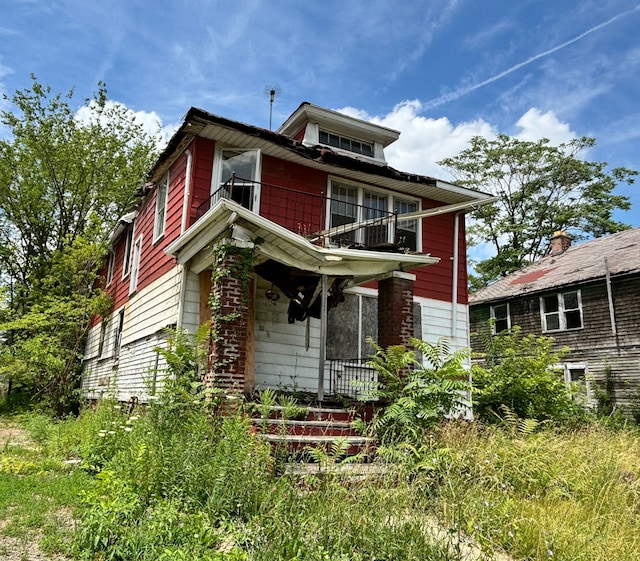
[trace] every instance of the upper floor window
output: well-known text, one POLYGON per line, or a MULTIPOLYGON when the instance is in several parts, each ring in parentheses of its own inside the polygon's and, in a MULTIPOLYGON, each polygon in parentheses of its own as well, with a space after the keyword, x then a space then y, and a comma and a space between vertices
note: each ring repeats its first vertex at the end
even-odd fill
POLYGON ((126 232, 125 245, 124 255, 123 262, 123 269, 122 278, 125 279, 129 275, 131 266, 132 248, 133 232, 133 228, 129 227, 126 232))
POLYGON ((345 226, 344 232, 339 233, 334 238, 334 242, 342 244, 362 244, 369 246, 385 243, 396 243, 402 247, 412 251, 419 251, 419 221, 415 219, 402 220, 401 215, 419 210, 419 201, 406 198, 395 197, 388 192, 368 190, 364 188, 335 182, 331 182, 329 217, 329 228, 345 226), (397 229, 395 229, 393 220, 386 220, 392 212, 398 212, 397 229), (350 229, 348 225, 363 222, 363 227, 350 229))
POLYGON ((542 296, 540 299, 541 304, 542 324, 543 331, 554 331, 578 329, 583 327, 581 299, 580 290, 542 296))
POLYGON ((160 238, 165 233, 166 211, 168 196, 169 180, 169 176, 167 173, 159 183, 157 187, 155 216, 154 227, 154 242, 160 238))
POLYGON ((418 211, 418 202, 414 200, 405 200, 394 196, 394 211, 398 213, 397 232, 397 238, 396 243, 402 247, 415 251, 418 247, 418 220, 414 219, 404 220, 401 219, 401 215, 418 211))
POLYGON ((113 277, 115 266, 115 252, 112 250, 110 250, 108 256, 108 261, 106 281, 107 286, 111 284, 113 277))
POLYGON ((318 137, 320 144, 334 147, 370 157, 373 157, 374 152, 372 144, 351 138, 339 135, 323 130, 319 130, 318 137))
POLYGON ((493 305, 491 307, 492 329, 493 334, 497 334, 510 328, 510 316, 509 303, 493 305))
POLYGON ((139 272, 141 258, 142 244, 142 235, 136 241, 133 247, 131 261, 131 272, 129 292, 132 293, 136 291, 137 287, 139 272))
POLYGON ((213 191, 219 192, 220 197, 232 200, 250 210, 254 210, 254 205, 259 196, 258 188, 259 174, 259 151, 239 149, 224 148, 219 151, 218 177, 217 184, 213 191), (220 191, 224 186, 224 192, 220 191))

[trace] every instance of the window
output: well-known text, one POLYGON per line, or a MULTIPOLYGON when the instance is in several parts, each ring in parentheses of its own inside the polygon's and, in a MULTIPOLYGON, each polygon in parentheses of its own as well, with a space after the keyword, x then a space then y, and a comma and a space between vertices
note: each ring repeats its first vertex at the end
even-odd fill
POLYGON ((326 145, 371 157, 373 157, 373 145, 369 143, 364 142, 351 138, 342 136, 322 130, 319 130, 319 143, 326 145))
POLYGON ((131 260, 132 248, 133 232, 133 228, 129 227, 126 233, 125 246, 123 262, 123 271, 122 278, 124 279, 128 276, 130 272, 131 260))
POLYGON ((168 197, 169 179, 169 175, 167 173, 157 186, 156 199, 156 205, 154 227, 154 242, 163 236, 165 230, 166 214, 166 210, 168 197))
MULTIPOLYGON (((405 220, 398 219, 397 230, 397 237, 396 242, 400 247, 415 251, 418 246, 417 233, 418 235, 418 223, 417 219, 405 220)), ((394 198, 394 210, 400 215, 418 211, 418 205, 417 201, 411 201, 398 198, 394 198)))
POLYGON ((563 373, 564 380, 571 394, 577 401, 582 401, 586 406, 590 402, 592 395, 591 385, 588 374, 587 365, 584 363, 563 363, 559 367, 563 373))
POLYGON ((118 322, 116 330, 114 332, 114 336, 113 355, 115 359, 119 357, 121 347, 124 322, 124 317, 125 313, 124 310, 120 310, 118 317, 118 322))
POLYGON ((110 249, 108 257, 108 263, 106 281, 107 286, 110 285, 113 279, 113 275, 115 266, 115 252, 110 249))
POLYGON ((492 329, 493 334, 497 334, 510 328, 510 322, 509 303, 494 305, 491 306, 492 329))
POLYGON ((226 185, 226 189, 220 193, 220 197, 230 199, 248 209, 253 211, 254 203, 258 196, 255 183, 259 177, 258 169, 259 157, 259 150, 222 149, 219 153, 219 172, 218 189, 226 185), (235 173, 233 184, 229 181, 235 173))
POLYGON ((101 328, 100 333, 98 353, 98 358, 102 357, 104 350, 104 346, 108 329, 109 322, 107 318, 104 318, 101 323, 101 328))
MULTIPOLYGON (((330 227, 336 227, 351 224, 357 221, 358 217, 358 209, 357 205, 358 197, 358 192, 357 188, 339 184, 333 184, 332 189, 330 219, 330 227)), ((341 241, 355 242, 355 231, 352 230, 339 236, 341 241)))
MULTIPOLYGON (((364 191, 364 207, 363 212, 364 220, 371 220, 382 219, 388 216, 387 206, 388 202, 388 196, 381 194, 364 191)), ((376 224, 371 226, 366 227, 364 231, 364 243, 367 247, 389 242, 389 224, 376 224)))
POLYGON ((141 256, 142 242, 142 235, 136 241, 132 251, 131 273, 129 293, 133 293, 137 288, 141 256))
POLYGON ((542 323, 543 331, 556 331, 578 329, 583 327, 580 291, 567 292, 544 296, 540 298, 541 305, 542 323))
POLYGON ((387 192, 370 190, 355 186, 332 181, 330 191, 329 228, 335 228, 355 223, 380 219, 380 223, 370 224, 362 228, 338 232, 332 239, 334 243, 343 245, 358 244, 363 244, 368 247, 386 243, 396 243, 401 247, 411 251, 419 251, 419 221, 415 219, 404 220, 398 219, 396 232, 394 226, 393 220, 385 221, 395 210, 399 215, 419 211, 419 201, 396 197, 387 192))

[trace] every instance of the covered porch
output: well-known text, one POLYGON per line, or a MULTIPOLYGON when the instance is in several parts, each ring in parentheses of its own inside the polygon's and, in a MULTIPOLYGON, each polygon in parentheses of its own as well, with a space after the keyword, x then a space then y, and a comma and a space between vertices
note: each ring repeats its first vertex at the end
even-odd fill
POLYGON ((340 306, 343 290, 372 281, 378 281, 378 343, 384 347, 393 344, 406 344, 413 333, 413 274, 404 272, 435 263, 439 260, 428 255, 322 245, 249 210, 236 201, 221 197, 166 251, 191 273, 200 276, 200 297, 207 302, 212 294, 221 307, 211 318, 217 339, 212 343, 207 382, 230 391, 248 392, 266 387, 313 393, 320 402, 334 395, 356 394, 367 387, 351 380, 370 377, 370 372, 359 355, 330 361, 326 358, 327 338, 327 316, 330 306, 340 306), (245 263, 250 254, 251 268, 246 277, 238 273, 238 262, 245 263))

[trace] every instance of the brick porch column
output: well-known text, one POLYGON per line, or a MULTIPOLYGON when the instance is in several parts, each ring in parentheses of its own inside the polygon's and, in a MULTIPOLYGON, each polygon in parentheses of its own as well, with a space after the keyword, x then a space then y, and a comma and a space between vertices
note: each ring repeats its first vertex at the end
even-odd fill
POLYGON ((417 276, 413 274, 398 271, 394 271, 378 277, 378 345, 384 349, 391 345, 401 345, 408 346, 410 339, 413 335, 413 284, 417 276))
POLYGON ((248 357, 249 323, 249 298, 248 289, 250 285, 246 279, 242 279, 239 273, 243 256, 241 251, 253 249, 253 243, 234 240, 225 240, 225 244, 234 246, 240 251, 226 252, 219 263, 214 265, 227 273, 216 278, 215 270, 212 276, 211 296, 213 300, 219 302, 217 310, 212 310, 212 335, 210 343, 207 371, 203 379, 205 386, 219 388, 228 393, 242 393, 247 389, 246 374, 248 357))

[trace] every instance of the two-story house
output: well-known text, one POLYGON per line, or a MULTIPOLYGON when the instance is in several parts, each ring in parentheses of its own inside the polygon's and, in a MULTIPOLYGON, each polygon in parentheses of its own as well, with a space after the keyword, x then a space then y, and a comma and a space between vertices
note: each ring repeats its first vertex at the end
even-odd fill
POLYGON ((591 402, 595 400, 592 381, 597 382, 603 390, 611 392, 616 404, 621 407, 629 406, 631 397, 638 392, 640 380, 640 229, 636 228, 574 245, 566 233, 556 232, 550 243, 550 251, 547 256, 477 292, 470 297, 471 342, 473 351, 482 352, 482 340, 490 328, 494 334, 517 325, 527 334, 553 336, 557 347, 569 347, 569 351, 560 367, 567 382, 584 382, 591 402))
POLYGON ((414 335, 432 342, 446 336, 455 348, 468 347, 468 318, 465 231, 465 213, 492 200, 488 195, 433 178, 395 170, 386 163, 384 149, 399 137, 399 132, 303 102, 278 131, 270 131, 191 108, 152 169, 136 210, 123 217, 111 237, 112 249, 106 273, 106 289, 113 298, 112 314, 94 321, 87 340, 82 387, 86 398, 97 398, 110 391, 123 401, 134 396, 143 401, 161 384, 164 363, 157 349, 166 345, 168 328, 176 327, 192 333, 211 319, 213 331, 207 381, 220 387, 245 392, 267 387, 309 392, 321 400, 337 394, 352 394, 358 391, 352 380, 371 375, 361 364, 371 351, 366 338, 371 337, 383 346, 405 342, 414 335))

